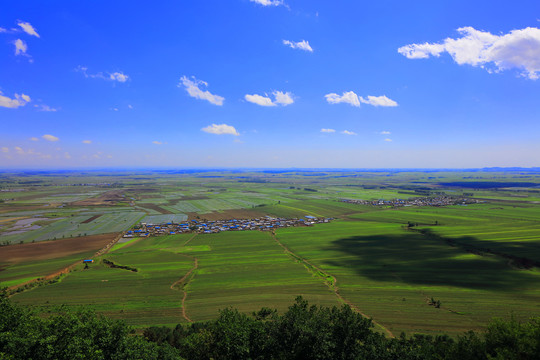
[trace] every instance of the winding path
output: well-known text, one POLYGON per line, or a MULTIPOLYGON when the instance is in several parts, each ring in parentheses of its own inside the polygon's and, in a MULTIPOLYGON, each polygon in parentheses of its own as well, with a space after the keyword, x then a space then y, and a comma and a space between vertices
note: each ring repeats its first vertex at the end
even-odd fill
MULTIPOLYGON (((183 293, 182 304, 182 316, 189 322, 194 322, 187 316, 186 309, 186 304, 187 292, 184 287, 189 283, 190 279, 191 281, 190 277, 194 271, 198 268, 198 258, 189 255, 183 254, 178 254, 187 257, 193 260, 194 264, 192 268, 180 279, 173 283, 169 288, 175 291, 178 286, 182 285, 181 289, 183 293)), ((187 240, 182 246, 186 245, 193 239, 198 235, 195 234, 187 240)))

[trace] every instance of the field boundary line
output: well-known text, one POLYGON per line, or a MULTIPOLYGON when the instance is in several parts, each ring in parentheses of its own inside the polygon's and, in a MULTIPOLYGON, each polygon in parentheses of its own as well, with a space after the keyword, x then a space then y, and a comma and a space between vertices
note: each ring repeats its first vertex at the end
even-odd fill
MULTIPOLYGON (((335 293, 339 300, 349 306, 355 311, 364 317, 370 319, 373 323, 375 325, 382 329, 390 338, 395 338, 394 334, 388 329, 384 326, 374 320, 362 311, 355 305, 350 301, 342 296, 339 291, 339 287, 337 285, 337 278, 333 275, 329 274, 307 260, 291 251, 287 246, 281 243, 273 231, 269 234, 284 250, 285 253, 307 265, 308 270, 310 273, 309 268, 312 268, 316 270, 321 274, 328 278, 332 278, 334 283, 329 283, 328 281, 324 281, 325 285, 327 285, 330 290, 335 293)), ((320 276, 318 273, 314 275, 320 276)))
POLYGON ((186 240, 182 246, 186 246, 191 240, 197 236, 197 233, 196 233, 192 236, 187 240, 186 240))

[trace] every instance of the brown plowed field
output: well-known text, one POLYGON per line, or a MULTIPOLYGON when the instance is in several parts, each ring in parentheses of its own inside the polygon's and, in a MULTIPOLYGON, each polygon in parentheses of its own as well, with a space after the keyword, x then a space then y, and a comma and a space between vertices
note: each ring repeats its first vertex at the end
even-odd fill
POLYGON ((84 221, 81 223, 84 224, 89 223, 103 215, 100 214, 99 215, 95 215, 84 221))
POLYGON ((102 248, 113 240, 119 233, 110 233, 108 234, 103 234, 64 239, 57 240, 23 244, 11 245, 0 248, 0 263, 14 263, 57 258, 90 251, 94 250, 96 251, 102 248))
POLYGON ((174 213, 170 211, 162 208, 160 206, 150 203, 138 203, 137 205, 144 208, 154 210, 160 213, 161 214, 172 214, 174 213))

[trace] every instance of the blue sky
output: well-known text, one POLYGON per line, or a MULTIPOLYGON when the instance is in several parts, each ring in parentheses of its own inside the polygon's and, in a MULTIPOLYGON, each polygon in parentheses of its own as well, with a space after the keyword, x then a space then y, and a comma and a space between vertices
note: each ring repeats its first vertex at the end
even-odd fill
POLYGON ((455 168, 496 166, 540 166, 540 50, 540 5, 539 1, 413 1, 380 1, 376 2, 299 0, 178 0, 143 6, 130 1, 94 1, 12 2, 0 12, 0 168, 135 167, 244 167, 455 168))

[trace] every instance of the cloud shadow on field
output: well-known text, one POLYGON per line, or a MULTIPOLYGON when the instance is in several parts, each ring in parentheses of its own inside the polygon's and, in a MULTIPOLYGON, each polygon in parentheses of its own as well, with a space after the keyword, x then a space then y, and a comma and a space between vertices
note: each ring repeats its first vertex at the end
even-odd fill
MULTIPOLYGON (((361 276, 377 281, 394 282, 422 285, 438 285, 487 290, 504 290, 528 288, 537 285, 540 278, 529 270, 519 270, 509 265, 510 260, 502 257, 490 254, 475 255, 458 246, 451 246, 446 243, 428 238, 415 232, 410 234, 393 235, 355 236, 336 240, 325 250, 342 253, 344 256, 335 256, 332 260, 324 261, 328 265, 352 269, 361 276)), ((465 239, 471 240, 469 236, 465 239)))

